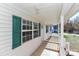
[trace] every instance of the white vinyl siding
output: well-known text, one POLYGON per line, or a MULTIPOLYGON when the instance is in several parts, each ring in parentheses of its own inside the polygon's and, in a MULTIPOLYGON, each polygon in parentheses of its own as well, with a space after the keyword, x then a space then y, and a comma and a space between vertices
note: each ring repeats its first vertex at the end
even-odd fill
POLYGON ((0 4, 0 57, 2 55, 6 56, 4 55, 30 55, 38 48, 42 41, 41 37, 36 38, 26 43, 25 43, 21 46, 13 50, 12 49, 12 15, 15 15, 21 17, 25 19, 29 19, 33 21, 35 21, 37 22, 39 20, 34 19, 36 20, 33 19, 35 18, 32 18, 33 13, 29 12, 31 11, 28 12, 28 10, 21 9, 23 8, 14 4, 5 3, 7 4, 5 4, 0 4))
MULTIPOLYGON (((22 47, 18 47, 17 49, 12 50, 12 15, 20 16, 20 17, 27 18, 27 19, 32 19, 33 20, 31 17, 32 14, 29 13, 28 11, 21 8, 22 7, 16 6, 15 4, 0 4, 0 55, 15 55, 16 54, 16 55, 23 55, 24 54, 24 55, 30 55, 32 52, 27 53, 27 52, 25 53, 25 49, 22 54, 19 53, 22 50, 22 47), (19 50, 17 51, 17 50, 19 50), (29 13, 29 14, 28 13, 29 13), (27 17, 26 17, 27 16, 27 17), (15 52, 16 51, 16 52, 15 52)), ((41 40, 37 46, 40 44, 41 40)), ((27 43, 30 44, 30 43, 27 43)), ((28 49, 26 48, 26 49, 28 49)), ((32 44, 33 45, 33 44, 32 44)), ((24 47, 25 48, 25 47, 24 47)), ((33 47, 32 48, 33 48, 33 47)), ((27 50, 28 51, 28 50, 27 50)), ((29 50, 30 51, 30 50, 29 50)))

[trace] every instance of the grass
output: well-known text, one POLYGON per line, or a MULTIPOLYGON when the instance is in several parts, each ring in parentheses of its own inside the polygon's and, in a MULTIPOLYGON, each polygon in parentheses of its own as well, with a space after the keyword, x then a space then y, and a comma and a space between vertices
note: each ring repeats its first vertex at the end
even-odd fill
POLYGON ((79 52, 79 35, 78 34, 74 34, 64 33, 64 37, 68 43, 69 41, 70 43, 70 49, 73 51, 79 52))

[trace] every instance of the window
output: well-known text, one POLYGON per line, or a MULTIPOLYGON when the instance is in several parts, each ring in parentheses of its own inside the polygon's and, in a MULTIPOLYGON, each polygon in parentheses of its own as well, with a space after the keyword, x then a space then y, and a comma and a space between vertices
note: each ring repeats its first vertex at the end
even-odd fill
POLYGON ((22 24, 23 28, 23 35, 22 33, 23 38, 23 42, 25 42, 32 39, 32 32, 33 34, 33 38, 35 38, 39 36, 40 36, 41 32, 41 24, 39 23, 33 22, 33 24, 32 26, 32 21, 26 20, 23 19, 23 26, 22 24), (33 28, 31 27, 33 26, 33 28))
POLYGON ((26 30, 26 25, 23 25, 23 30, 26 30))
POLYGON ((46 25, 46 33, 48 33, 49 29, 48 25, 46 25))
POLYGON ((34 29, 38 29, 38 23, 35 23, 34 21, 34 29))
POLYGON ((36 22, 33 23, 34 27, 33 30, 34 28, 33 34, 34 32, 34 36, 33 37, 35 38, 39 36, 39 23, 34 23, 36 22))
POLYGON ((23 38, 22 37, 23 41, 24 42, 28 41, 32 39, 32 21, 26 20, 23 19, 23 26, 22 24, 23 28, 22 36, 23 38))
POLYGON ((39 22, 39 36, 41 36, 41 24, 39 22))
POLYGON ((39 36, 38 32, 39 33, 38 31, 34 31, 34 38, 38 37, 39 36))
POLYGON ((23 30, 32 30, 32 22, 27 20, 28 21, 24 20, 23 21, 23 30))
POLYGON ((25 42, 32 39, 32 31, 26 31, 28 32, 23 32, 22 36, 23 34, 23 42, 25 42))

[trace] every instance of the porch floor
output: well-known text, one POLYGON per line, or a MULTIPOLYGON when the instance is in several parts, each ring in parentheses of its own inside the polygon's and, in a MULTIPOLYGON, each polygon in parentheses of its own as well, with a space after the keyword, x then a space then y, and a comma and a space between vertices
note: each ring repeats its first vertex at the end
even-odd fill
POLYGON ((59 46, 57 45, 59 45, 57 37, 52 37, 42 43, 38 49, 31 55, 34 56, 58 56, 59 54, 58 55, 59 50, 59 46))

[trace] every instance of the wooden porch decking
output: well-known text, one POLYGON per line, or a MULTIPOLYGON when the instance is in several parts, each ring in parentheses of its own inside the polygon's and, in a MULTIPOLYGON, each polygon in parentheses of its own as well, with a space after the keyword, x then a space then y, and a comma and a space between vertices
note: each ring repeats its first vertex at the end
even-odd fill
POLYGON ((42 43, 38 49, 31 55, 34 56, 58 56, 59 54, 58 55, 59 50, 59 46, 57 45, 59 45, 58 40, 56 37, 52 37, 42 43))

